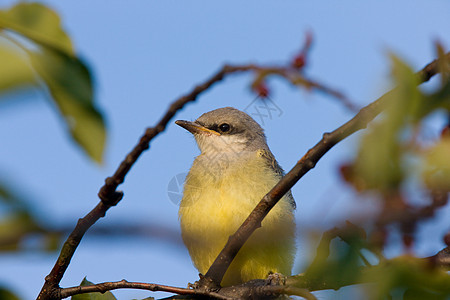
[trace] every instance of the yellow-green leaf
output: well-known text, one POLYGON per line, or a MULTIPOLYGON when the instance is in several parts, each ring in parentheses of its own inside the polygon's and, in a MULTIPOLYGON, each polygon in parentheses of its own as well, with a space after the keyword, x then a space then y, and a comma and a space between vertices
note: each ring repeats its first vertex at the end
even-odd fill
POLYGON ((20 298, 8 289, 3 287, 0 287, 0 299, 3 300, 19 300, 20 298))
POLYGON ((10 214, 0 219, 0 251, 11 251, 16 250, 20 247, 20 243, 26 236, 40 231, 40 227, 30 215, 26 212, 19 212, 17 213, 10 214))
POLYGON ((423 173, 424 181, 427 187, 434 190, 450 190, 450 138, 448 137, 443 138, 437 143, 427 151, 424 157, 424 169, 423 173))
POLYGON ((77 58, 69 56, 65 53, 57 50, 43 49, 41 52, 31 53, 31 59, 33 66, 47 86, 52 96, 64 118, 71 134, 74 139, 85 151, 91 158, 98 162, 101 162, 106 138, 106 133, 104 121, 100 111, 94 106, 92 83, 90 72, 83 62, 77 58))
POLYGON ((363 280, 363 282, 374 282, 375 284, 366 286, 368 298, 376 300, 383 299, 392 291, 398 289, 406 290, 411 289, 423 292, 430 297, 422 298, 425 299, 449 299, 450 293, 450 277, 445 271, 438 268, 431 268, 425 260, 412 257, 400 257, 366 270, 363 280))
MULTIPOLYGON (((103 294, 98 292, 94 293, 88 293, 75 295, 70 298, 73 300, 116 300, 115 296, 112 293, 108 291, 104 293, 103 294)), ((84 278, 80 285, 81 286, 85 286, 91 285, 95 284, 91 282, 84 278)))
POLYGON ((21 2, 7 10, 0 11, 0 28, 10 29, 28 38, 41 45, 59 50, 66 53, 68 55, 74 55, 74 50, 70 39, 61 26, 61 22, 58 14, 49 8, 39 3, 31 3, 21 2))
POLYGON ((389 94, 384 115, 378 122, 371 127, 362 139, 357 159, 354 168, 355 173, 361 183, 361 189, 378 189, 382 191, 387 191, 399 186, 405 175, 405 171, 403 165, 404 149, 403 145, 407 141, 409 128, 430 111, 425 109, 424 98, 417 87, 418 79, 415 75, 412 69, 398 58, 392 55, 392 73, 393 79, 397 86, 393 91, 389 94))
POLYGON ((9 47, 0 45, 0 93, 12 89, 18 88, 24 86, 33 84, 34 80, 33 72, 29 64, 21 54, 14 50, 9 47))

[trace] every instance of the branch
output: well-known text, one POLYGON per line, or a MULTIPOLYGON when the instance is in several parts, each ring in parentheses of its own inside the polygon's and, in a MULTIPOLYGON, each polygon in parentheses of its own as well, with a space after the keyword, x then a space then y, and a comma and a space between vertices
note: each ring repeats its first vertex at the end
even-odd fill
POLYGON ((257 85, 261 83, 264 79, 266 77, 270 75, 277 75, 285 79, 290 83, 295 86, 301 86, 307 89, 315 89, 319 91, 335 98, 341 102, 348 109, 353 112, 357 112, 357 107, 342 93, 317 81, 310 79, 306 78, 299 70, 291 66, 284 66, 280 67, 276 66, 268 67, 261 67, 253 65, 249 65, 255 72, 257 76, 253 85, 257 85))
MULTIPOLYGON (((94 227, 90 229, 90 235, 95 237, 106 238, 119 238, 123 237, 148 240, 151 239, 171 245, 174 247, 179 247, 183 245, 179 230, 172 227, 161 224, 147 222, 131 224, 131 222, 122 221, 113 223, 109 222, 106 224, 98 224, 94 227)), ((0 251, 7 251, 15 246, 14 251, 57 251, 52 247, 56 243, 58 246, 63 240, 63 238, 68 236, 73 231, 73 224, 69 225, 65 224, 61 226, 46 226, 46 228, 39 227, 35 229, 33 228, 26 232, 4 237, 0 237, 0 251), (32 236, 38 242, 31 245, 21 242, 32 236)))
POLYGON ((299 296, 305 299, 310 300, 316 300, 317 298, 306 288, 297 287, 292 285, 287 285, 284 283, 277 283, 275 284, 270 281, 270 279, 264 280, 258 279, 260 280, 252 280, 243 284, 235 286, 225 287, 219 290, 217 293, 233 299, 279 299, 279 295, 292 295, 299 296))
MULTIPOLYGON (((201 291, 193 289, 168 286, 150 283, 130 282, 124 280, 113 282, 106 282, 90 285, 65 288, 61 289, 61 297, 65 298, 79 294, 92 293, 104 293, 108 291, 119 289, 135 289, 148 290, 154 292, 162 291, 181 295, 204 297, 211 299, 229 300, 234 299, 270 299, 275 298, 281 294, 292 295, 297 295, 309 300, 317 300, 307 289, 290 286, 280 285, 272 285, 266 280, 253 280, 238 286, 223 288, 220 292, 206 291, 201 291)), ((178 299, 176 296, 168 299, 178 299)))
MULTIPOLYGON (((275 298, 280 295, 297 295, 309 300, 317 299, 309 291, 315 291, 331 289, 338 289, 342 287, 362 283, 369 283, 373 281, 361 280, 356 281, 351 279, 340 278, 335 281, 318 281, 314 278, 310 278, 304 274, 299 275, 291 276, 286 278, 284 283, 273 283, 269 280, 263 280, 259 279, 250 281, 240 285, 222 288, 217 292, 210 291, 176 287, 150 283, 130 282, 123 280, 115 282, 106 282, 92 285, 64 288, 60 290, 61 298, 66 298, 74 295, 86 293, 93 293, 97 292, 102 293, 117 289, 140 289, 155 292, 159 291, 173 293, 179 295, 200 296, 216 299, 256 299, 260 298, 268 299, 275 298)), ((434 265, 449 268, 450 247, 447 247, 434 256, 423 259, 429 261, 433 260, 434 265)), ((375 272, 384 266, 373 266, 368 267, 361 267, 358 272, 362 273, 375 272)), ((324 236, 325 242, 329 244, 331 240, 328 236, 324 236)), ((179 297, 174 296, 167 299, 178 299, 179 297)))
POLYGON ((447 269, 445 270, 450 271, 450 246, 447 247, 440 251, 435 255, 430 257, 424 258, 429 261, 434 265, 441 267, 444 269, 447 269))
MULTIPOLYGON (((301 158, 297 163, 263 198, 240 227, 230 238, 205 275, 198 283, 198 288, 213 289, 220 287, 220 283, 225 273, 232 261, 246 241, 255 230, 261 226, 261 222, 269 212, 284 194, 293 187, 295 183, 317 164, 317 163, 331 148, 342 140, 354 133, 366 127, 376 116, 382 112, 389 97, 395 90, 391 90, 375 101, 363 108, 349 121, 330 133, 324 133, 322 139, 301 158)), ((439 60, 435 60, 417 73, 420 83, 426 82, 439 71, 439 60)), ((450 53, 446 53, 446 59, 450 59, 450 53)))
POLYGON ((92 285, 71 287, 69 288, 63 288, 60 292, 61 298, 66 298, 74 295, 88 293, 93 293, 97 292, 102 293, 113 290, 118 289, 138 289, 147 290, 155 292, 160 291, 174 293, 180 295, 187 295, 202 296, 211 297, 217 299, 222 299, 227 300, 232 299, 214 292, 202 292, 191 289, 149 283, 133 282, 129 282, 125 280, 115 282, 106 282, 92 285))

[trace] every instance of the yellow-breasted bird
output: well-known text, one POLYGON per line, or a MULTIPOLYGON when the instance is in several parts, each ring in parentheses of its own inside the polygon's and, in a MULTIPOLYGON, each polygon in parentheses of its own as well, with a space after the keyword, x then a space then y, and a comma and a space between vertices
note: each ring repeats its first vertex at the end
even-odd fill
MULTIPOLYGON (((201 274, 205 274, 230 237, 239 227, 262 198, 282 178, 283 172, 269 149, 264 132, 260 125, 247 114, 234 108, 224 107, 205 113, 193 122, 180 120, 175 123, 186 129, 194 135, 201 153, 194 161, 185 181, 184 190, 179 210, 179 216, 183 240, 189 251, 192 261, 201 274)), ((239 252, 228 269, 221 283, 222 287, 241 283, 253 279, 265 279, 270 272, 290 275, 295 253, 295 225, 294 216, 295 202, 289 191, 275 206, 262 222, 262 227, 256 230, 239 252)))

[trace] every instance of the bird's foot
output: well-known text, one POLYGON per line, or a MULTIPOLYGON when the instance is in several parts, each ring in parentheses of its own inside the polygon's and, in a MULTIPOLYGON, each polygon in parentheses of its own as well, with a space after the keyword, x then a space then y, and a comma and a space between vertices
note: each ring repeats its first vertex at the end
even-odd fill
POLYGON ((285 285, 287 277, 280 273, 269 273, 268 277, 267 278, 269 285, 285 285))

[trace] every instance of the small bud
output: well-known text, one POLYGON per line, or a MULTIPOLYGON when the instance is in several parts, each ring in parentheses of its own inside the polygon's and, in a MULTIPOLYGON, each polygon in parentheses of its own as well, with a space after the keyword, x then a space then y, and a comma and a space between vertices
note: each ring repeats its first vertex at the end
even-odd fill
POLYGON ((414 240, 413 236, 409 234, 404 234, 402 238, 403 244, 407 251, 410 252, 412 248, 414 240))
POLYGON ((450 232, 448 232, 444 237, 444 242, 449 248, 450 246, 450 232))
POLYGON ((450 138, 450 124, 448 125, 442 129, 441 134, 441 138, 450 138))
POLYGON ((292 61, 291 64, 292 67, 299 70, 303 68, 306 64, 307 60, 307 55, 311 47, 313 39, 313 35, 309 30, 305 35, 305 40, 302 48, 292 61))
POLYGON ((263 98, 267 98, 268 97, 270 93, 269 89, 265 83, 263 82, 260 83, 253 87, 253 90, 257 93, 259 97, 263 98))
POLYGON ((313 33, 311 31, 307 31, 305 35, 305 43, 304 47, 305 49, 309 49, 311 47, 313 40, 313 33))
POLYGON ((304 67, 305 65, 305 57, 304 53, 301 53, 296 56, 295 56, 293 61, 292 63, 292 67, 297 68, 295 69, 300 69, 304 67))
POLYGON ((348 163, 341 165, 339 168, 339 172, 344 180, 347 182, 352 183, 353 175, 353 165, 349 163, 348 163))

